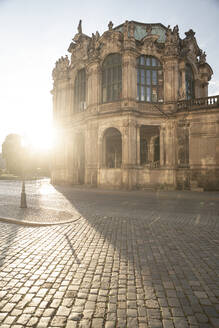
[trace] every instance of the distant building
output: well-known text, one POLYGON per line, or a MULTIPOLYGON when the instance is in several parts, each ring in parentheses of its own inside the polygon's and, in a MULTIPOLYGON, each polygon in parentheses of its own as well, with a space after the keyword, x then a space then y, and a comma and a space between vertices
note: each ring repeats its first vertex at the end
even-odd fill
POLYGON ((54 121, 60 133, 59 140, 54 156, 52 168, 52 182, 57 183, 83 184, 109 188, 146 188, 151 186, 194 189, 201 188, 208 190, 219 189, 219 96, 208 97, 208 83, 213 73, 211 68, 206 61, 206 54, 199 48, 193 30, 186 31, 184 40, 179 37, 178 25, 172 29, 161 24, 146 24, 133 21, 128 21, 114 28, 111 21, 108 26, 108 30, 101 35, 97 32, 90 37, 83 33, 80 20, 78 31, 68 49, 71 54, 71 61, 67 56, 59 58, 53 71, 54 86, 52 91, 54 107, 54 121))

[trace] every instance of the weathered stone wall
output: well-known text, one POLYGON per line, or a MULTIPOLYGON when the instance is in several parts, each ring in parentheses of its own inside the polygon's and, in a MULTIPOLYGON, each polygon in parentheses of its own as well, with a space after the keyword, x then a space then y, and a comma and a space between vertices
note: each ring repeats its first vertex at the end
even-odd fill
POLYGON ((206 108, 196 103, 196 110, 192 110, 192 102, 182 103, 179 111, 179 101, 186 101, 186 68, 189 64, 193 72, 194 78, 194 93, 196 98, 208 96, 208 83, 212 74, 212 70, 206 62, 206 54, 198 47, 193 30, 188 30, 184 39, 179 39, 178 26, 165 28, 162 24, 140 24, 126 21, 124 24, 114 29, 110 22, 108 30, 100 36, 98 32, 90 37, 82 33, 81 27, 68 48, 71 55, 71 63, 66 56, 57 61, 53 74, 54 83, 53 92, 54 122, 57 128, 62 131, 54 156, 52 172, 52 182, 59 183, 84 184, 106 188, 138 188, 166 186, 183 189, 189 189, 194 184, 207 190, 219 189, 219 106, 209 106, 209 102, 205 100, 206 108), (157 103, 152 103, 137 100, 137 59, 140 55, 153 56, 161 62, 163 71, 163 93, 161 101, 157 103), (102 103, 102 65, 109 54, 120 54, 122 63, 122 82, 120 98, 113 102, 102 103), (104 136, 108 128, 116 128, 121 135, 122 143, 122 164, 120 168, 114 168, 106 167, 106 148, 104 136), (82 111, 78 112, 74 104, 74 89, 77 72, 82 69, 86 71, 86 100, 82 111), (140 148, 141 140, 140 132, 143 125, 148 129, 147 141, 149 145, 148 162, 141 166, 141 152, 140 148), (159 160, 154 164, 154 140, 159 137, 159 160))

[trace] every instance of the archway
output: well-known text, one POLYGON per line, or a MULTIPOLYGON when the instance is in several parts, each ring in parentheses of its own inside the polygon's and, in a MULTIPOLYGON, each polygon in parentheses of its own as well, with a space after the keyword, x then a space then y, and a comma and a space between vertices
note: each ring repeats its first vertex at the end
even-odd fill
POLYGON ((109 128, 105 131, 103 143, 104 145, 104 163, 106 168, 121 168, 122 162, 122 138, 121 134, 119 130, 115 128, 109 128))

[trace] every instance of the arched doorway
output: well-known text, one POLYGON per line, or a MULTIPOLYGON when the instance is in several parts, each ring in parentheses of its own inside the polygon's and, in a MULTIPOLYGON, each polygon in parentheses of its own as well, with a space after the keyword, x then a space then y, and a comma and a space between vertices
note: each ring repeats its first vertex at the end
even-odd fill
POLYGON ((122 138, 121 134, 119 130, 115 128, 109 128, 105 131, 103 143, 104 145, 104 166, 107 168, 121 168, 122 162, 122 138))

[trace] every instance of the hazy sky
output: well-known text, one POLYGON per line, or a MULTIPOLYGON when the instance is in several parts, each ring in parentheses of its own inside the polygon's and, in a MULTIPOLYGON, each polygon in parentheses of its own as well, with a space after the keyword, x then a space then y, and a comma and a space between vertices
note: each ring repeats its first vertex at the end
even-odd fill
POLYGON ((83 32, 90 35, 97 30, 102 34, 107 28, 108 23, 111 19, 116 27, 127 19, 147 23, 160 23, 173 26, 178 24, 181 38, 185 38, 183 34, 191 28, 196 32, 196 36, 199 47, 207 52, 207 60, 214 72, 209 88, 209 95, 219 94, 219 44, 218 40, 219 24, 219 0, 140 0, 136 1, 122 0, 92 0, 83 0, 0 0, 0 108, 1 112, 0 127, 0 146, 8 133, 18 133, 28 136, 34 142, 39 137, 39 144, 43 139, 45 146, 50 138, 50 130, 52 119, 52 97, 50 93, 52 86, 51 72, 57 59, 61 56, 67 54, 67 49, 77 30, 79 19, 82 19, 83 32))

